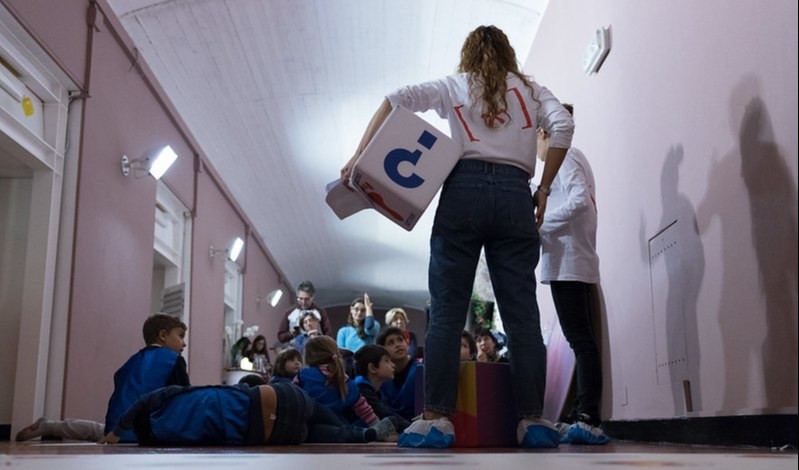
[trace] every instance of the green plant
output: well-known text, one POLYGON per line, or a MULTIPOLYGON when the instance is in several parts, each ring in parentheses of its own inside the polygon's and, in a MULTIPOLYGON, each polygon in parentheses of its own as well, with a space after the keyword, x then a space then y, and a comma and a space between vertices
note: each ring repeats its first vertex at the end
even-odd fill
POLYGON ((489 316, 488 307, 488 302, 480 297, 476 292, 473 292, 471 297, 470 306, 470 311, 474 321, 474 325, 479 328, 493 329, 493 320, 492 316, 489 316))

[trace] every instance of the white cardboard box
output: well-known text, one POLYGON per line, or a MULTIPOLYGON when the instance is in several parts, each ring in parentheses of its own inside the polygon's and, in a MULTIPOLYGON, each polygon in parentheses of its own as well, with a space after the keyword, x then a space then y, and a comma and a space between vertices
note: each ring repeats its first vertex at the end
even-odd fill
POLYGON ((412 230, 462 154, 461 146, 427 122, 404 108, 397 106, 391 112, 355 164, 349 184, 357 190, 361 198, 366 198, 361 208, 352 200, 353 194, 348 195, 340 189, 329 190, 327 202, 340 218, 344 218, 368 205, 408 231, 412 230), (342 208, 344 199, 350 199, 346 203, 347 209, 342 208), (335 198, 339 201, 338 210, 335 198))

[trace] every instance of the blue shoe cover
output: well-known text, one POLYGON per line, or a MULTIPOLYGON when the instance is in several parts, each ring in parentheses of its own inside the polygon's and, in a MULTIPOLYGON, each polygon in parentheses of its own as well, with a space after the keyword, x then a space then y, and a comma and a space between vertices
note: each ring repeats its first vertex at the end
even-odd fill
POLYGON ((572 442, 569 436, 570 424, 561 422, 554 423, 554 425, 558 432, 560 436, 560 443, 565 444, 569 444, 572 442))
POLYGON ((527 427, 524 437, 520 443, 520 446, 524 448, 556 448, 559 446, 560 438, 561 437, 558 431, 547 426, 539 424, 535 424, 527 427))
POLYGON ((437 448, 441 449, 450 447, 454 441, 454 434, 444 434, 438 429, 434 427, 425 435, 413 432, 409 433, 406 432, 399 435, 398 446, 401 447, 428 448, 437 448))
POLYGON ((568 437, 573 444, 599 445, 603 445, 609 442, 609 439, 599 427, 589 425, 585 423, 579 422, 569 426, 568 437))

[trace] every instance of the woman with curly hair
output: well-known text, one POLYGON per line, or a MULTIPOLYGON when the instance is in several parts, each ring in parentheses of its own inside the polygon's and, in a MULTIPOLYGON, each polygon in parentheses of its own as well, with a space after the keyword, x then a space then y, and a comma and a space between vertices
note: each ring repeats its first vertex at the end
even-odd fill
POLYGON ((514 51, 504 33, 496 26, 480 26, 470 33, 462 46, 457 73, 437 80, 401 88, 388 94, 370 122, 353 157, 341 170, 342 182, 348 182, 354 164, 394 106, 401 106, 413 112, 435 111, 449 122, 452 138, 462 144, 462 156, 443 185, 431 235, 428 281, 432 302, 425 344, 424 419, 414 421, 400 438, 399 445, 418 447, 448 447, 454 440, 454 429, 447 417, 455 412, 458 380, 460 335, 466 319, 477 264, 483 248, 508 339, 514 394, 520 421, 516 432, 520 445, 527 447, 556 447, 559 442, 558 432, 551 423, 541 418, 546 374, 546 352, 541 334, 534 270, 538 262, 540 247, 538 229, 543 222, 550 186, 570 146, 574 125, 571 117, 554 95, 520 70, 514 51), (529 184, 535 170, 538 127, 550 134, 550 146, 538 189, 532 194, 529 184))

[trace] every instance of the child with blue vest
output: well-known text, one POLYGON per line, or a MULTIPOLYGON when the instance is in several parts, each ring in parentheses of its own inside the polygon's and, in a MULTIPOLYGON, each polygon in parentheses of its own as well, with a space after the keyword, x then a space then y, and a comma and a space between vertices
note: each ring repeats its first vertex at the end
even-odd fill
POLYGON ((120 441, 119 436, 135 431, 140 445, 222 445, 226 446, 249 445, 292 445, 306 442, 321 443, 367 443, 383 438, 379 429, 342 425, 334 414, 313 400, 300 388, 288 382, 280 382, 267 385, 258 385, 251 387, 246 384, 199 386, 171 386, 158 389, 143 396, 122 415, 113 430, 106 435, 103 442, 112 444, 120 441))
MULTIPOLYGON (((106 434, 114 428, 120 416, 143 395, 156 389, 170 385, 190 385, 185 362, 181 354, 186 345, 184 341, 187 326, 175 316, 163 314, 156 314, 149 317, 143 325, 143 336, 147 346, 136 353, 114 374, 114 391, 109 401, 105 424, 106 434)), ((119 436, 122 442, 136 442, 136 436, 131 432, 119 436)))
POLYGON ((408 346, 403 329, 395 327, 388 327, 377 337, 377 344, 385 348, 388 352, 395 367, 394 379, 383 382, 381 389, 384 401, 401 416, 409 421, 415 417, 415 377, 419 361, 408 356, 408 346))
POLYGON ((335 412, 347 423, 356 423, 360 420, 368 426, 376 428, 381 435, 389 439, 395 439, 396 435, 394 426, 390 419, 379 419, 372 408, 360 392, 355 382, 348 379, 338 346, 332 338, 325 336, 319 336, 310 339, 305 346, 305 361, 307 366, 301 370, 295 379, 295 383, 309 394, 311 398, 335 412))
POLYGON ((355 381, 362 395, 373 409, 376 415, 380 418, 390 417, 397 431, 402 432, 410 423, 384 402, 380 389, 385 382, 393 380, 395 367, 387 350, 380 345, 367 345, 358 350, 354 356, 355 368, 357 375, 355 381))
MULTIPOLYGON (((131 357, 114 375, 114 391, 108 403, 105 425, 91 420, 71 419, 56 421, 41 418, 18 433, 16 437, 17 442, 42 436, 81 440, 99 441, 105 434, 113 429, 121 415, 144 394, 167 385, 190 385, 186 365, 181 353, 185 346, 184 338, 187 329, 186 325, 174 316, 159 313, 148 317, 144 323, 142 331, 146 346, 131 357)), ((131 432, 119 436, 122 442, 136 442, 136 436, 131 432)))

